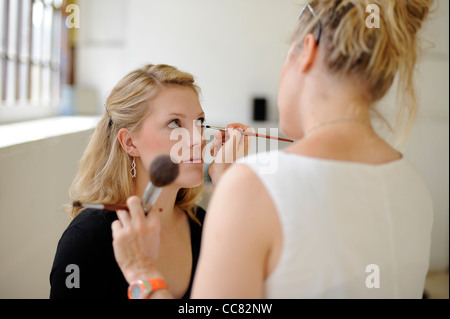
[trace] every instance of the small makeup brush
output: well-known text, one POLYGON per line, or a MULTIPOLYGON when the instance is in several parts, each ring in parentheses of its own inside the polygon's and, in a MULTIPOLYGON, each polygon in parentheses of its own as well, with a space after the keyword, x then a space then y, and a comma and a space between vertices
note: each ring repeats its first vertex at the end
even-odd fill
MULTIPOLYGON (((142 197, 142 203, 144 211, 146 215, 156 201, 163 187, 172 183, 177 177, 179 173, 179 166, 171 160, 170 155, 160 155, 154 159, 150 167, 150 181, 147 186, 142 197)), ((89 203, 82 203, 79 201, 73 201, 73 207, 78 207, 109 210, 112 211, 123 210, 130 211, 126 204, 89 203)))
MULTIPOLYGON (((254 136, 259 138, 274 139, 281 141, 293 143, 294 141, 290 139, 277 137, 270 136, 257 133, 249 132, 242 132, 243 135, 250 136, 254 136)), ((223 132, 226 132, 227 128, 223 127, 214 126, 208 125, 203 125, 203 127, 212 129, 219 130, 223 132)))

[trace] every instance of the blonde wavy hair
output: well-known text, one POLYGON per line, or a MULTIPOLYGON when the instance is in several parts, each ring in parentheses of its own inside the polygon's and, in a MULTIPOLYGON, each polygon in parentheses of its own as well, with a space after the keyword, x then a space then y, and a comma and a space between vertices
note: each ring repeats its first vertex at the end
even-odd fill
MULTIPOLYGON (((200 91, 191 74, 183 72, 172 66, 166 65, 147 65, 129 73, 117 83, 107 99, 104 113, 97 126, 83 155, 80 163, 78 172, 70 188, 69 194, 71 199, 78 202, 122 204, 126 202, 127 198, 133 195, 135 190, 135 185, 130 173, 132 158, 122 148, 118 139, 118 133, 121 128, 126 128, 132 131, 138 131, 149 112, 149 104, 162 88, 169 86, 178 85, 192 88, 199 97, 200 91)), ((176 205, 187 212, 189 216, 197 222, 199 221, 195 216, 196 207, 195 203, 203 188, 203 184, 194 188, 183 188, 179 190, 176 200, 176 205)), ((74 207, 70 204, 68 208, 71 218, 75 218, 83 209, 79 207, 74 207)))
MULTIPOLYGON (((404 141, 417 115, 418 102, 414 85, 414 75, 420 47, 417 33, 428 15, 435 0, 310 0, 309 4, 314 10, 316 17, 311 14, 304 14, 292 39, 293 44, 301 48, 306 35, 317 31, 319 20, 322 27, 320 46, 324 49, 325 62, 329 70, 333 73, 352 77, 359 83, 363 83, 369 94, 370 103, 375 103, 384 97, 397 77, 398 83, 396 119, 396 128, 404 127, 399 141, 404 141), (366 28, 366 21, 367 17, 366 8, 374 3, 380 9, 379 28, 366 28)), ((380 115, 376 110, 372 109, 373 113, 380 115)))

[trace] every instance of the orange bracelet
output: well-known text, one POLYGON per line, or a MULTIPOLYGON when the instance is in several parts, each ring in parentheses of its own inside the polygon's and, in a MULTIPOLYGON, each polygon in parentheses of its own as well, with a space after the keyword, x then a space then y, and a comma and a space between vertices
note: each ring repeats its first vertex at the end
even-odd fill
POLYGON ((149 299, 150 294, 156 290, 165 289, 169 289, 169 288, 165 281, 162 279, 157 278, 157 279, 142 280, 138 280, 133 282, 129 285, 128 292, 128 299, 149 299))

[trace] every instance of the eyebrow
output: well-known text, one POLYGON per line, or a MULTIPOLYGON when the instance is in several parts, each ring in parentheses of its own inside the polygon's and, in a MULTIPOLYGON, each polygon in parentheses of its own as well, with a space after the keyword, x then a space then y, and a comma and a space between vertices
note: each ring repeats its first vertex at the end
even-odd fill
MULTIPOLYGON (((178 116, 184 118, 186 118, 186 115, 181 113, 171 113, 167 115, 174 116, 178 116)), ((202 112, 198 115, 198 117, 203 116, 205 116, 205 114, 206 113, 202 112)))

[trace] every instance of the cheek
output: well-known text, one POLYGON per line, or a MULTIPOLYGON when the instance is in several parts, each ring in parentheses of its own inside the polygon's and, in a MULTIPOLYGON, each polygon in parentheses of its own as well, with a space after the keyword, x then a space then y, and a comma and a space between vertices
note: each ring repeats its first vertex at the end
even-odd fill
POLYGON ((170 139, 164 136, 159 136, 155 134, 151 136, 143 135, 135 144, 139 151, 139 155, 143 165, 147 168, 150 167, 151 162, 155 159, 158 155, 165 154, 169 155, 171 147, 174 143, 173 141, 170 141, 170 139))
POLYGON ((155 137, 151 137, 153 138, 150 138, 140 145, 140 153, 148 154, 149 153, 159 154, 163 153, 167 153, 169 152, 165 152, 170 150, 171 143, 172 141, 166 139, 155 137))

